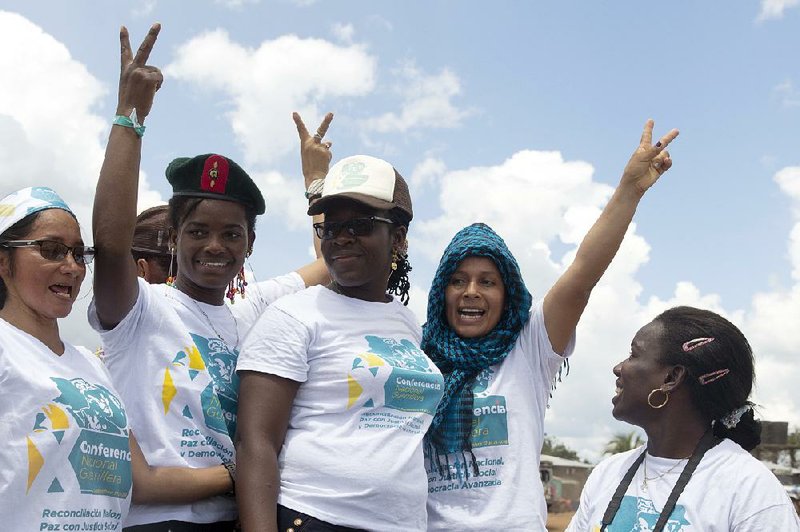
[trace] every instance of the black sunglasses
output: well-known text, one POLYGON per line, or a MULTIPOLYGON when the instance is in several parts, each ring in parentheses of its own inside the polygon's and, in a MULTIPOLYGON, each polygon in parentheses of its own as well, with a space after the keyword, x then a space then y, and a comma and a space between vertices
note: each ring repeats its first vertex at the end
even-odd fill
POLYGON ((336 238, 344 228, 350 236, 367 236, 373 231, 375 222, 380 222, 390 224, 396 223, 389 219, 376 216, 356 218, 343 222, 323 222, 314 224, 313 226, 317 236, 322 240, 330 240, 336 238))
POLYGON ((95 248, 86 246, 68 246, 60 242, 48 240, 14 240, 0 243, 0 247, 7 248, 38 247, 40 255, 47 260, 56 261, 63 261, 69 253, 75 262, 80 265, 85 265, 91 263, 95 255, 95 248))

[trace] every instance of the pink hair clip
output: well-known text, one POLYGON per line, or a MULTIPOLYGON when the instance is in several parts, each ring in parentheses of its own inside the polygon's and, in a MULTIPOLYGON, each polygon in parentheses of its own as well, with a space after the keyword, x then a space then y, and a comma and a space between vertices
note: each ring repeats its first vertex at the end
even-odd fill
POLYGON ((712 342, 716 339, 712 337, 701 337, 690 340, 686 342, 682 345, 682 349, 685 353, 707 344, 712 342))
POLYGON ((722 369, 707 373, 698 377, 698 380, 701 385, 705 385, 709 383, 713 382, 723 377, 728 374, 730 370, 727 368, 722 369))

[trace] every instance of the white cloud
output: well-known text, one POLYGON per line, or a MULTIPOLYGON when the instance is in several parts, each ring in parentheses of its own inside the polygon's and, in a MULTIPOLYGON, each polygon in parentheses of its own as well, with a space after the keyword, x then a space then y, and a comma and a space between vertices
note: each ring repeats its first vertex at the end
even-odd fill
POLYGON ((355 28, 352 24, 334 23, 331 29, 332 34, 340 41, 344 43, 348 44, 352 43, 355 32, 355 28))
POLYGON ((408 181, 409 186, 413 192, 435 182, 443 176, 446 170, 445 163, 439 159, 431 157, 427 157, 415 166, 408 181))
MULTIPOLYGON (((417 284, 412 284, 411 288, 409 291, 409 302, 408 307, 414 314, 420 324, 425 324, 427 313, 427 296, 428 292, 417 284)), ((413 256, 409 258, 413 261, 413 256)))
POLYGON ((321 121, 320 102, 328 98, 361 96, 371 91, 374 85, 375 60, 358 45, 339 46, 321 39, 304 39, 291 35, 263 42, 256 48, 248 48, 232 41, 225 30, 217 30, 199 35, 179 47, 173 62, 165 68, 165 74, 192 84, 199 90, 211 90, 223 93, 230 108, 228 116, 237 140, 241 144, 250 173, 265 192, 270 214, 284 219, 290 228, 304 228, 309 224, 304 200, 302 177, 286 177, 276 171, 266 170, 269 164, 298 149, 297 133, 291 117, 291 111, 298 111, 310 129, 321 121), (215 76, 209 78, 205 65, 215 63, 215 76))
POLYGON ((784 107, 796 107, 800 106, 800 90, 794 87, 792 81, 788 80, 779 84, 773 88, 773 93, 779 100, 784 107))
MULTIPOLYGON (((109 120, 93 112, 102 98, 112 97, 108 88, 88 72, 84 65, 74 59, 64 45, 20 15, 0 11, 0 49, 15 51, 0 55, 0 71, 14 74, 0 77, 0 162, 0 196, 26 186, 48 186, 57 191, 75 212, 80 222, 85 241, 91 242, 91 211, 96 183, 102 161, 107 135, 110 127, 109 120)), ((91 273, 87 271, 87 279, 83 285, 81 298, 68 318, 61 321, 62 334, 67 341, 92 347, 99 344, 99 340, 87 325, 85 309, 91 296, 91 273)), ((160 195, 149 188, 146 177, 142 176, 139 194, 144 206, 161 203, 160 195)))
MULTIPOLYGON (((775 174, 774 179, 784 193, 791 198, 793 202, 792 206, 795 217, 800 218, 800 165, 793 167, 788 167, 784 168, 775 174)), ((793 264, 800 267, 800 259, 793 264)))
POLYGON ((282 219, 288 228, 295 230, 308 229, 311 220, 307 214, 308 203, 303 194, 304 190, 303 177, 299 175, 289 178, 276 171, 252 172, 250 174, 260 189, 265 192, 265 199, 267 206, 267 213, 271 219, 282 219))
POLYGON ((173 62, 164 69, 166 75, 195 85, 198 90, 214 90, 224 94, 230 107, 229 118, 238 142, 242 145, 247 163, 253 165, 272 163, 288 153, 297 151, 297 134, 291 118, 291 111, 298 111, 308 124, 317 124, 324 113, 319 108, 320 102, 336 97, 357 97, 369 93, 374 85, 375 60, 358 45, 338 46, 322 39, 303 39, 292 35, 282 36, 274 40, 262 42, 257 48, 249 48, 232 41, 225 30, 216 30, 199 35, 179 47, 173 62), (215 64, 214 76, 208 76, 207 64, 215 64))
POLYGON ((132 15, 139 18, 144 17, 150 15, 154 11, 157 4, 157 0, 145 0, 132 9, 132 15))
POLYGON ((768 292, 756 294, 753 298, 751 308, 745 321, 744 331, 750 341, 757 359, 757 374, 758 378, 756 400, 764 407, 762 411, 769 420, 788 420, 795 426, 800 425, 800 396, 796 391, 800 376, 800 369, 796 362, 800 346, 800 335, 796 333, 800 315, 800 166, 783 168, 775 174, 774 179, 783 193, 790 198, 794 224, 790 232, 788 243, 788 253, 792 270, 793 286, 785 290, 778 289, 768 292))
MULTIPOLYGON (((538 292, 555 280, 560 259, 551 257, 548 243, 556 239, 569 244, 575 244, 588 228, 611 193, 610 187, 592 181, 593 167, 587 163, 579 161, 564 161, 560 153, 527 150, 516 153, 497 166, 479 167, 447 172, 439 177, 441 214, 437 218, 416 223, 414 237, 420 240, 418 248, 432 261, 437 262, 442 250, 456 231, 467 224, 477 221, 488 223, 503 236, 516 255, 525 265, 529 278, 541 280, 538 292)), ((429 176, 441 171, 443 163, 428 159, 415 169, 414 181, 425 181, 429 176)))
POLYGON ((800 0, 761 0, 760 4, 761 8, 756 21, 762 21, 772 19, 778 19, 783 17, 785 11, 800 4, 800 0))
POLYGON ((35 184, 51 187, 58 191, 78 214, 85 227, 88 221, 95 184, 103 154, 103 136, 108 130, 108 122, 90 111, 109 92, 81 64, 73 59, 65 46, 20 15, 0 11, 0 48, 16 52, 0 55, 0 70, 14 75, 4 75, 0 81, 0 160, 4 161, 0 171, 0 182, 6 191, 35 184))
POLYGON ((248 4, 256 4, 260 2, 260 0, 214 0, 215 4, 221 5, 227 8, 237 10, 248 4))
POLYGON ((398 112, 389 112, 362 121, 365 129, 382 133, 393 132, 404 132, 416 128, 451 128, 458 127, 463 119, 471 113, 467 110, 460 109, 453 104, 452 99, 462 92, 459 78, 448 69, 443 69, 438 75, 427 75, 421 71, 410 61, 394 72, 398 80, 395 84, 402 99, 402 109, 398 112))

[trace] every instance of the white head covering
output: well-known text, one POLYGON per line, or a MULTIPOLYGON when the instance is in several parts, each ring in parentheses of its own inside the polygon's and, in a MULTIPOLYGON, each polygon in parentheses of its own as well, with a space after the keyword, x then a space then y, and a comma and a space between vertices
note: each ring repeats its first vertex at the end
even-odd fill
POLYGON ((72 212, 65 202, 52 190, 46 187, 27 187, 0 199, 0 236, 12 226, 30 214, 43 210, 56 208, 64 210, 72 214, 72 212))

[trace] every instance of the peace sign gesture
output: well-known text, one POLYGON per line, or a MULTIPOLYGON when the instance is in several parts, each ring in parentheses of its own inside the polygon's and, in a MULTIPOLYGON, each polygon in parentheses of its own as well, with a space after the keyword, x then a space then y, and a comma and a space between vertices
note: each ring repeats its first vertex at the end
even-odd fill
POLYGON ((120 43, 121 65, 118 99, 117 115, 129 116, 135 108, 139 122, 142 123, 151 110, 155 93, 160 88, 164 77, 158 68, 146 64, 161 28, 160 24, 156 23, 152 25, 147 35, 142 42, 134 56, 131 49, 127 27, 122 26, 120 30, 120 43))
POLYGON ((620 186, 634 186, 640 194, 644 194, 658 179, 664 173, 672 166, 672 161, 666 148, 679 134, 678 129, 673 129, 663 136, 656 144, 652 145, 652 133, 655 122, 650 118, 645 124, 639 145, 632 155, 625 168, 621 179, 620 186))
POLYGON ((293 118, 296 125, 300 141, 302 168, 306 190, 313 180, 324 178, 327 174, 332 157, 331 148, 333 142, 323 141, 334 115, 330 112, 325 115, 314 136, 310 135, 299 114, 294 111, 293 118))

